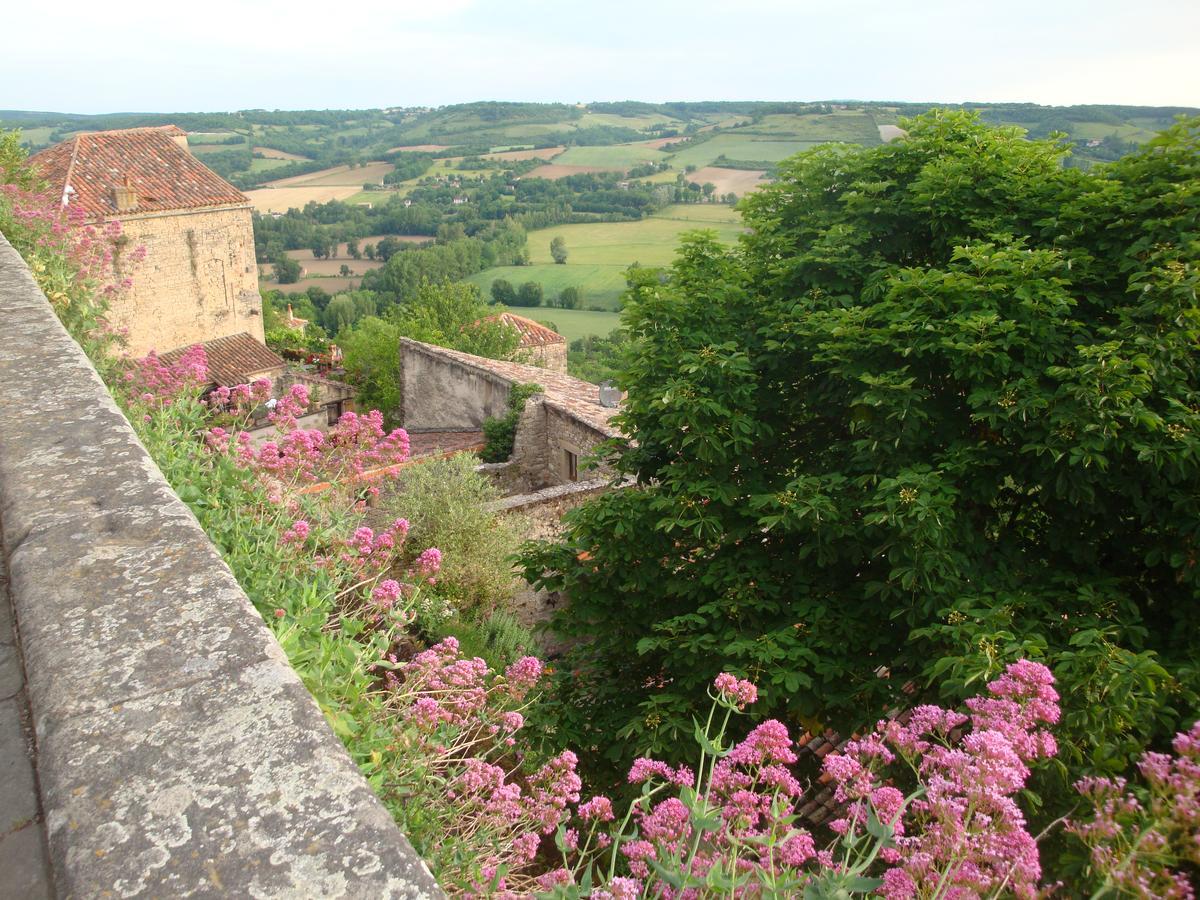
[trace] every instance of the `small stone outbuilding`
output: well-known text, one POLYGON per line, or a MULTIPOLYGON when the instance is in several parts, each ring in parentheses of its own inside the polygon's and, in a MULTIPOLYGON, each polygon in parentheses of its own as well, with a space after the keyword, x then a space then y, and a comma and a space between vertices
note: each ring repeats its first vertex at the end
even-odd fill
MULTIPOLYGON (((63 205, 81 208, 89 225, 120 221, 124 232, 123 251, 144 245, 147 257, 130 274, 134 286, 110 306, 109 321, 128 335, 124 352, 133 357, 246 332, 262 343, 264 334, 255 255, 250 202, 240 191, 206 167, 189 152, 186 133, 175 125, 79 134, 33 156, 30 162, 61 198, 63 205)), ((120 271, 121 253, 114 262, 120 271)))
POLYGON ((410 434, 465 432, 477 432, 487 418, 503 418, 508 412, 509 393, 514 385, 526 383, 540 384, 544 393, 533 395, 526 403, 517 428, 512 458, 508 467, 506 488, 508 493, 523 493, 578 481, 604 472, 588 474, 581 464, 602 443, 621 434, 609 423, 618 410, 600 405, 600 387, 557 371, 513 362, 488 359, 408 339, 401 338, 402 399, 401 421, 410 434))

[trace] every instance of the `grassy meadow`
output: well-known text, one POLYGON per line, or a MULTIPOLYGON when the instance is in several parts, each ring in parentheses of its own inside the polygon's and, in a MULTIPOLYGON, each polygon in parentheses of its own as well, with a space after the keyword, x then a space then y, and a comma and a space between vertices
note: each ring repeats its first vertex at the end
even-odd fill
POLYGON ((569 342, 591 335, 607 336, 620 325, 620 315, 616 312, 603 312, 584 310, 568 310, 541 307, 537 308, 512 308, 511 312, 539 322, 563 335, 569 342))
MULTIPOLYGON (((682 233, 702 228, 715 230, 721 242, 733 244, 742 230, 738 213, 732 207, 716 204, 677 204, 665 208, 658 215, 634 222, 594 223, 557 226, 528 232, 528 244, 532 266, 490 268, 464 280, 477 286, 487 298, 494 279, 504 278, 517 287, 528 280, 541 283, 547 300, 556 297, 565 287, 572 286, 581 290, 583 307, 602 307, 613 317, 625 288, 625 270, 635 262, 645 266, 666 266, 672 264, 682 233), (553 264, 549 250, 550 241, 561 236, 567 244, 568 258, 564 265, 553 264)), ((586 322, 589 326, 610 323, 609 328, 616 327, 616 319, 600 317, 594 320, 582 314, 594 311, 548 309, 537 313, 549 317, 562 316, 565 329, 567 319, 586 322)), ((607 330, 582 333, 608 334, 607 330)))

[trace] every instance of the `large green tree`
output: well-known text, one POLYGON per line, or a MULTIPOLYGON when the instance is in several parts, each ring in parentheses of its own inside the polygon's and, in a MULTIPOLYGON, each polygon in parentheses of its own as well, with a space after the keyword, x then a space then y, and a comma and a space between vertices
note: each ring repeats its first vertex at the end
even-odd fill
POLYGON ((869 150, 827 145, 780 164, 779 181, 742 201, 747 233, 733 250, 702 234, 687 240, 668 278, 635 278, 623 321, 637 348, 619 379, 628 393, 619 422, 631 441, 613 450, 611 463, 638 486, 603 495, 572 514, 563 542, 526 551, 527 573, 569 598, 554 627, 580 642, 560 670, 561 734, 619 757, 649 747, 668 753, 692 728, 691 716, 712 677, 723 668, 755 678, 766 697, 755 711, 811 726, 855 726, 925 697, 960 698, 1019 656, 1046 661, 1065 694, 1061 760, 1070 771, 1123 769, 1133 753, 1196 714, 1200 493, 1200 325, 1196 294, 1200 233, 1200 121, 1182 123, 1130 157, 1087 173, 1066 167, 1059 143, 1026 140, 1017 128, 988 128, 968 114, 933 113, 907 122, 908 138, 869 150))

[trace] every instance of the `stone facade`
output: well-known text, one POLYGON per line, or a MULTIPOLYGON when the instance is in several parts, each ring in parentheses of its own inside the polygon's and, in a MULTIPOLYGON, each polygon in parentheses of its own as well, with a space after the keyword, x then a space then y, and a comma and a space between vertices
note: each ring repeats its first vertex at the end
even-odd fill
POLYGON ((109 317, 114 326, 128 331, 126 353, 136 357, 245 332, 262 342, 264 335, 256 268, 250 205, 208 209, 182 210, 141 215, 127 213, 121 217, 128 248, 146 246, 146 258, 129 273, 134 285, 129 292, 112 303, 109 317))
POLYGON ((602 469, 586 470, 584 462, 601 443, 620 434, 607 423, 617 410, 599 406, 599 387, 558 372, 512 362, 491 360, 403 338, 401 342, 402 425, 411 432, 479 429, 486 418, 500 418, 507 414, 509 393, 513 384, 534 382, 545 390, 527 400, 516 430, 513 453, 504 478, 530 492, 607 473, 602 469))
POLYGON ((529 363, 535 366, 548 369, 552 371, 565 373, 567 369, 567 347, 566 342, 527 347, 522 347, 522 350, 528 358, 529 363))

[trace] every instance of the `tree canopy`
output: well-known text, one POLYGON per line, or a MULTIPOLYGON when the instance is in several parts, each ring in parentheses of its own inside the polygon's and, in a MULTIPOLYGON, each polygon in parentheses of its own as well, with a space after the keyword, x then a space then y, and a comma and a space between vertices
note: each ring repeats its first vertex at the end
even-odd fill
POLYGON ((561 669, 562 732, 609 748, 613 758, 652 748, 665 753, 693 728, 691 716, 708 683, 722 668, 752 677, 766 695, 760 711, 814 727, 868 725, 886 711, 935 697, 959 698, 1019 657, 1045 660, 1063 688, 1062 760, 1071 772, 1122 770, 1139 749, 1170 734, 1197 706, 1197 600, 1200 587, 1200 316, 1196 295, 1200 224, 1200 121, 1182 122, 1135 154, 1087 173, 1064 166, 1064 145, 1024 139, 1019 129, 987 127, 971 114, 935 112, 906 122, 908 138, 872 149, 822 146, 781 164, 779 181, 742 200, 747 233, 733 250, 702 234, 689 237, 667 279, 635 278, 623 322, 635 346, 618 378, 629 394, 618 421, 630 440, 610 451, 610 462, 638 486, 601 495, 572 514, 563 541, 526 550, 527 574, 570 598, 554 627, 581 641, 561 669))

